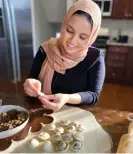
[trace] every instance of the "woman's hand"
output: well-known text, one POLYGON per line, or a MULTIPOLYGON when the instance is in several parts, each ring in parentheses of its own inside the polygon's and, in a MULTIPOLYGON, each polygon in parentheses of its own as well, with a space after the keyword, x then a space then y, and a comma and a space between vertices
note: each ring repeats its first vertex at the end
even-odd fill
POLYGON ((45 107, 46 105, 46 108, 51 109, 54 111, 58 111, 62 106, 68 102, 69 98, 69 94, 65 94, 57 93, 59 94, 51 95, 47 95, 47 99, 45 96, 39 96, 39 100, 44 104, 45 107))
POLYGON ((41 94, 41 82, 38 80, 29 78, 28 80, 27 78, 24 84, 24 90, 26 94, 33 97, 37 97, 39 94, 40 92, 41 94))

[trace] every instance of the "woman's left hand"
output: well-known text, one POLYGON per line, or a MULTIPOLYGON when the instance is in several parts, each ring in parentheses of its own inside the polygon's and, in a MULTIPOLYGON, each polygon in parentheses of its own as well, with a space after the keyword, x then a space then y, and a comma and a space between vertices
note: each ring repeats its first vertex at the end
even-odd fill
POLYGON ((62 106, 68 102, 69 98, 69 94, 65 94, 59 93, 57 94, 51 95, 47 95, 47 98, 43 96, 39 96, 39 100, 44 104, 45 107, 46 105, 46 108, 51 109, 54 111, 58 111, 62 106))

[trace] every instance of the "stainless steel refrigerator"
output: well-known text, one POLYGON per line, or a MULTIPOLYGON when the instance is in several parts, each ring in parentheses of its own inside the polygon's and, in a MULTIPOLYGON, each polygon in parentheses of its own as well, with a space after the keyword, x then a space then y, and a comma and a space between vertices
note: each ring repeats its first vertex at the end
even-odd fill
POLYGON ((23 82, 28 75, 29 72, 32 64, 33 58, 33 51, 32 36, 32 32, 31 11, 31 7, 30 0, 20 0, 22 1, 16 0, 0 0, 0 92, 6 91, 11 92, 11 91, 20 93, 18 91, 18 85, 19 83, 23 84, 23 82), (13 86, 11 89, 11 85, 13 86))

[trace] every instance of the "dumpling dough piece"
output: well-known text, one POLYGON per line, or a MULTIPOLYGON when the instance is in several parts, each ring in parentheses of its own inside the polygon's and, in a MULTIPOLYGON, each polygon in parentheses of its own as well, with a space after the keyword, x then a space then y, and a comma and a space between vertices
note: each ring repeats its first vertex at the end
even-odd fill
POLYGON ((42 133, 39 133, 38 137, 39 139, 44 141, 45 140, 49 139, 50 137, 49 133, 45 132, 40 132, 42 133))
POLYGON ((39 146, 39 141, 35 139, 31 139, 29 144, 30 144, 31 149, 32 148, 35 148, 39 146))

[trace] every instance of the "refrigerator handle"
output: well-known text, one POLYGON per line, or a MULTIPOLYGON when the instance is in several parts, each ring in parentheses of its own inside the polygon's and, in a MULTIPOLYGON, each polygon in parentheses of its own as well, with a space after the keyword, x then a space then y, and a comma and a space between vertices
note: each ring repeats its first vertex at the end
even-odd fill
POLYGON ((19 47, 18 42, 17 29, 15 19, 15 15, 13 6, 10 0, 4 0, 3 3, 3 4, 6 9, 7 18, 8 24, 9 37, 11 49, 11 57, 12 61, 13 73, 13 82, 16 83, 19 81, 21 81, 20 68, 20 62, 19 47))
POLYGON ((11 11, 12 21, 12 27, 14 35, 14 42, 15 50, 15 54, 16 60, 15 58, 16 62, 16 68, 17 80, 16 78, 17 82, 21 81, 21 76, 20 71, 21 73, 20 68, 20 60, 19 47, 18 40, 19 42, 17 32, 17 28, 15 20, 15 15, 13 6, 10 0, 11 7, 11 11))

